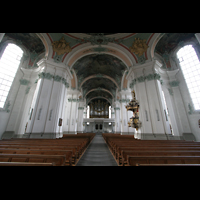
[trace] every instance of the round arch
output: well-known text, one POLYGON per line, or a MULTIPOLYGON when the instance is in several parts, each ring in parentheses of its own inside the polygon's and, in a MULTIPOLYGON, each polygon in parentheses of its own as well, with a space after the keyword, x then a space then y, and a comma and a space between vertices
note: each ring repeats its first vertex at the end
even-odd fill
MULTIPOLYGON (((76 61, 85 56, 96 53, 98 54, 99 52, 97 51, 99 47, 98 45, 91 45, 90 43, 86 43, 86 44, 77 45, 71 52, 64 57, 63 63, 65 63, 71 70, 73 67, 73 66, 76 62, 76 61)), ((106 54, 111 55, 118 58, 119 59, 124 63, 128 70, 129 70, 130 67, 136 64, 136 61, 129 51, 121 46, 117 44, 113 44, 111 43, 108 45, 101 45, 101 47, 104 51, 101 52, 104 54, 106 54)))
POLYGON ((102 74, 94 74, 96 75, 92 75, 84 79, 80 85, 79 88, 81 88, 84 83, 88 80, 94 78, 101 77, 102 78, 106 78, 112 81, 117 87, 119 90, 119 87, 117 83, 114 79, 109 76, 102 74))
POLYGON ((111 103, 110 100, 105 97, 97 96, 98 97, 94 97, 88 100, 87 104, 90 104, 88 103, 94 99, 103 99, 107 100, 110 104, 111 105, 112 105, 112 101, 111 103))
MULTIPOLYGON (((87 92, 84 97, 85 98, 90 92, 94 91, 98 91, 100 89, 98 88, 94 89, 92 89, 87 92)), ((107 92, 108 93, 114 98, 113 94, 108 90, 103 88, 101 88, 101 90, 107 92)))
POLYGON ((53 54, 53 48, 51 44, 53 41, 51 37, 48 33, 36 33, 36 34, 41 40, 45 47, 45 57, 47 57, 47 59, 51 59, 51 57, 53 54))

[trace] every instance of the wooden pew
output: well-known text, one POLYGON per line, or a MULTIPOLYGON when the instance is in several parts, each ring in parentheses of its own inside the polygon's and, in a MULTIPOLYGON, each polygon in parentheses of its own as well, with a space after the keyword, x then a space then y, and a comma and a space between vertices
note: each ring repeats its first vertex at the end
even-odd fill
POLYGON ((140 157, 147 156, 200 156, 200 151, 194 151, 196 150, 192 151, 126 151, 122 150, 122 157, 119 161, 118 159, 118 164, 124 166, 126 163, 127 165, 127 160, 128 156, 142 156, 140 157))
POLYGON ((55 163, 55 166, 64 166, 66 160, 64 155, 47 155, 29 154, 0 154, 0 162, 22 162, 43 163, 55 163))
POLYGON ((31 147, 32 146, 44 146, 48 147, 49 146, 50 148, 55 147, 53 148, 61 147, 65 148, 66 147, 76 148, 77 150, 76 149, 79 158, 80 153, 81 155, 82 153, 87 146, 86 147, 86 143, 80 142, 71 142, 71 141, 68 143, 57 143, 53 141, 37 141, 31 140, 33 141, 25 140, 12 140, 10 141, 0 141, 0 146, 5 145, 11 145, 16 146, 14 145, 21 146, 27 146, 27 145, 31 147))
POLYGON ((177 147, 179 146, 171 147, 166 147, 168 146, 163 147, 159 146, 161 147, 154 146, 156 147, 148 147, 146 146, 142 147, 138 147, 134 146, 136 147, 119 147, 117 153, 116 151, 115 157, 117 160, 121 158, 122 158, 122 151, 143 151, 145 152, 149 151, 153 152, 152 151, 156 152, 169 151, 189 151, 187 152, 192 151, 200 151, 200 147, 190 147, 192 146, 186 147, 177 147))
POLYGON ((65 162, 65 166, 72 166, 72 151, 60 150, 45 150, 29 149, 4 149, 0 148, 0 154, 31 154, 48 155, 64 155, 66 160, 65 162))
POLYGON ((5 139, 0 141, 0 147, 1 153, 6 154, 31 154, 56 155, 64 155, 66 159, 65 158, 66 162, 65 164, 70 165, 72 165, 72 161, 74 166, 75 165, 77 160, 87 147, 89 143, 93 138, 96 135, 92 133, 93 134, 80 134, 79 136, 75 135, 69 135, 64 138, 58 139, 35 139, 23 138, 5 139))
POLYGON ((37 163, 23 162, 0 162, 0 166, 55 166, 55 162, 51 163, 37 163))
POLYGON ((158 167, 163 166, 196 166, 200 167, 200 164, 141 164, 137 163, 136 166, 160 166, 158 167))
POLYGON ((128 156, 127 159, 127 165, 130 166, 136 166, 138 164, 200 164, 200 156, 128 156))
POLYGON ((16 149, 21 150, 19 149, 34 150, 47 150, 52 151, 50 150, 63 151, 72 151, 72 163, 74 166, 76 162, 79 157, 80 153, 77 150, 76 146, 67 147, 59 146, 44 146, 38 145, 40 146, 33 145, 35 146, 29 145, 14 145, 10 144, 8 145, 4 144, 6 145, 0 145, 0 149, 16 149))

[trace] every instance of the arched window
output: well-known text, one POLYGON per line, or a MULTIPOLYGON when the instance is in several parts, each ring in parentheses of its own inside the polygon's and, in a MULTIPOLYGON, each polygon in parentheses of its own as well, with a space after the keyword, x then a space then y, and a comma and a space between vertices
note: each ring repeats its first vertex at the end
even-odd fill
POLYGON ((0 108, 3 108, 5 103, 13 81, 19 66, 21 58, 23 54, 23 52, 21 48, 14 44, 9 43, 4 51, 2 56, 0 60, 0 108))
POLYGON ((183 74, 185 80, 191 97, 194 107, 195 110, 199 110, 200 108, 200 63, 197 55, 192 45, 187 45, 183 47, 177 52, 177 57, 179 61, 183 74))

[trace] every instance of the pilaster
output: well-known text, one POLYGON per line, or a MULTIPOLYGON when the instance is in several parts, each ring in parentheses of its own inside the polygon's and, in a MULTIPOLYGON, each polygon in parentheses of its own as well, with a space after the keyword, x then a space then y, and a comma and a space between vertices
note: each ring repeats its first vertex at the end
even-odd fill
POLYGON ((84 107, 85 103, 84 101, 80 102, 78 104, 78 110, 77 125, 77 132, 79 132, 83 133, 83 118, 85 106, 84 107))
POLYGON ((5 34, 6 33, 0 33, 0 42, 1 42, 5 34))
POLYGON ((169 77, 169 88, 171 92, 170 92, 174 99, 176 109, 176 113, 178 113, 178 118, 180 126, 179 129, 179 133, 181 137, 183 133, 191 133, 191 130, 188 118, 187 119, 187 114, 185 108, 181 93, 179 87, 180 82, 176 79, 176 74, 177 74, 179 70, 175 70, 173 71, 167 71, 167 73, 169 77))
POLYGON ((122 120, 121 122, 120 109, 120 103, 119 102, 115 102, 115 108, 114 106, 115 114, 115 132, 117 133, 121 133, 121 124, 122 120))
POLYGON ((18 80, 16 80, 15 85, 15 90, 17 90, 17 91, 13 104, 7 126, 6 131, 12 131, 16 133, 14 134, 23 134, 24 132, 24 127, 23 130, 20 126, 22 120, 23 112, 24 111, 27 98, 31 83, 29 79, 30 79, 30 76, 31 72, 29 71, 24 71, 23 73, 23 77, 22 77, 18 80))

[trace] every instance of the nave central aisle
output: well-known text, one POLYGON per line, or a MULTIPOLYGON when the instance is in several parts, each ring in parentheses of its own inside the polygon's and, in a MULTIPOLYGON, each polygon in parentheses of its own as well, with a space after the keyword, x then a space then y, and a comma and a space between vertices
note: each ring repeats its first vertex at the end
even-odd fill
POLYGON ((118 166, 108 147, 103 138, 102 135, 97 133, 93 139, 82 157, 81 157, 76 166, 118 166))

